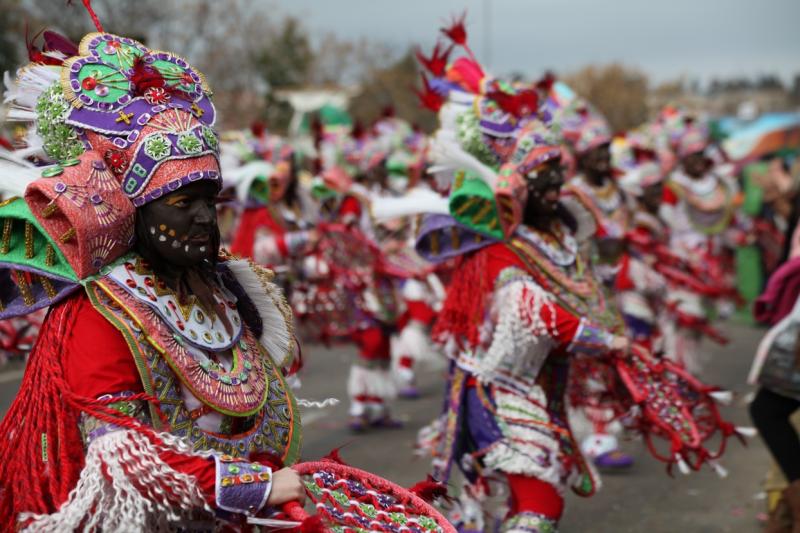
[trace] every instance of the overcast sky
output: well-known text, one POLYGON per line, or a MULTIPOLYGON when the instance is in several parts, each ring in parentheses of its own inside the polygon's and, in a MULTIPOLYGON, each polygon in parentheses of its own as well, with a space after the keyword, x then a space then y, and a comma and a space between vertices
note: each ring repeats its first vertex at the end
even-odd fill
POLYGON ((438 28, 466 8, 471 47, 495 74, 506 74, 514 70, 536 76, 546 69, 567 72, 588 64, 618 61, 643 69, 657 82, 683 75, 705 81, 714 76, 752 76, 764 73, 776 73, 788 81, 800 72, 800 0, 277 0, 282 13, 300 16, 313 32, 334 32, 341 36, 355 38, 366 37, 399 50, 420 43, 427 50, 435 41, 438 28))

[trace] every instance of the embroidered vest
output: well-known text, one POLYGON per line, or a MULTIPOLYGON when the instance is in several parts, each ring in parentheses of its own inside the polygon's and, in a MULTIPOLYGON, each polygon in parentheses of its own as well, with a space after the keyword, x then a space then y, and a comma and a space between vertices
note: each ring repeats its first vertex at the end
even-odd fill
POLYGON ((220 281, 213 297, 224 306, 233 333, 226 331, 216 316, 210 316, 194 301, 181 305, 173 294, 163 286, 139 258, 129 256, 118 261, 100 277, 86 283, 85 288, 93 305, 124 337, 133 355, 146 393, 159 400, 149 404, 154 428, 188 439, 196 450, 214 450, 237 457, 265 453, 281 459, 285 465, 298 460, 301 436, 299 412, 293 395, 285 384, 282 374, 248 326, 239 316, 236 298, 220 281), (219 432, 208 431, 199 426, 196 419, 212 410, 223 415, 219 432), (199 415, 186 407, 182 394, 183 387, 202 403, 199 415), (215 353, 233 353, 230 371, 215 362, 215 353))

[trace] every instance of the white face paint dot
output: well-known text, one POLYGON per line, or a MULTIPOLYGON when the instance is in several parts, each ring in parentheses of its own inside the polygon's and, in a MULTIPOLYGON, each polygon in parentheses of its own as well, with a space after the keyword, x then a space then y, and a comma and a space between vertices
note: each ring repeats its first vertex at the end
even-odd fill
POLYGON ((201 253, 206 251, 206 247, 205 246, 201 246, 199 249, 199 250, 201 253))
POLYGON ((150 233, 153 235, 155 235, 156 231, 156 228, 154 227, 150 227, 150 233))
POLYGON ((160 234, 158 238, 159 242, 165 242, 167 240, 166 236, 160 234))
POLYGON ((176 249, 180 247, 180 242, 176 240, 175 240, 171 243, 171 247, 174 249, 176 249))
POLYGON ((184 248, 185 252, 187 252, 188 254, 189 250, 189 245, 186 245, 184 248))

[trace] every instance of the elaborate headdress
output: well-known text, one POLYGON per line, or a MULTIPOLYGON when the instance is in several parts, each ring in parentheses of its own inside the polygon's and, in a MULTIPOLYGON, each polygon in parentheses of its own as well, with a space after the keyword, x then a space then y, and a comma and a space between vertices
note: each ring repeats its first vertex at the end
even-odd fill
POLYGON ((213 127, 216 113, 210 98, 211 92, 202 75, 177 55, 149 49, 135 40, 106 33, 90 33, 83 38, 77 48, 68 46, 65 40, 48 39, 39 60, 20 69, 15 82, 6 81, 9 87, 4 100, 10 104, 9 119, 34 122, 24 154, 55 163, 40 170, 14 156, 6 156, 0 186, 6 193, 24 195, 24 199, 12 199, 0 208, 0 216, 3 220, 3 244, 0 248, 0 266, 19 281, 0 301, 7 315, 20 304, 27 309, 49 305, 73 287, 75 282, 92 275, 129 250, 133 243, 134 209, 195 181, 208 180, 220 186, 219 141, 213 127))
POLYGON ((421 236, 421 249, 425 248, 425 239, 435 241, 434 247, 457 253, 465 242, 462 228, 466 228, 488 238, 501 240, 509 237, 520 222, 527 195, 524 179, 532 169, 550 159, 561 157, 555 132, 550 123, 551 116, 542 105, 542 87, 515 87, 505 81, 487 75, 468 46, 463 17, 441 31, 453 42, 448 48, 438 43, 429 58, 418 52, 418 58, 427 71, 422 76, 422 90, 418 93, 422 104, 439 113, 440 127, 431 141, 429 156, 433 164, 431 171, 440 179, 451 183, 450 214, 462 227, 454 229, 436 227, 436 232, 444 234, 443 239, 434 234, 421 236), (448 64, 449 57, 455 49, 465 52, 463 56, 448 64))

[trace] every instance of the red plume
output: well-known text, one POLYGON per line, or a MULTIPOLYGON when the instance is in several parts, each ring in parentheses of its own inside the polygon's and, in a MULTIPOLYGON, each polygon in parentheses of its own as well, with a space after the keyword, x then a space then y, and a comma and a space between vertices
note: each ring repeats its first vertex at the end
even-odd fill
POLYGON ((254 120, 250 126, 250 130, 254 137, 261 138, 264 134, 266 129, 266 125, 263 121, 259 120, 254 120))
POLYGON ((588 108, 584 106, 577 109, 577 113, 583 118, 588 118, 589 114, 589 110, 588 108))
POLYGON ((362 122, 360 120, 356 120, 352 128, 351 135, 354 139, 359 140, 365 136, 366 132, 362 122))
POLYGON ((341 457, 339 452, 344 446, 339 447, 335 448, 325 456, 322 458, 324 461, 328 461, 343 465, 347 465, 341 457))
MULTIPOLYGON (((81 0, 96 28, 100 32, 105 32, 98 18, 91 5, 91 0, 81 0)), ((72 5, 72 0, 67 0, 67 5, 70 6, 72 5)))
POLYGON ((466 47, 467 39, 467 34, 464 23, 465 22, 466 12, 465 12, 459 17, 455 17, 449 27, 445 28, 440 28, 440 31, 448 37, 454 43, 463 47, 466 47))
POLYGON ((427 78, 424 73, 421 75, 423 88, 421 90, 415 90, 422 107, 429 109, 434 112, 438 112, 441 108, 445 101, 444 97, 432 89, 427 78))
POLYGON ((637 146, 633 146, 633 153, 636 161, 639 162, 656 161, 657 157, 656 152, 650 149, 642 147, 637 146))
POLYGON ((394 106, 391 104, 385 106, 382 110, 381 114, 381 118, 393 118, 396 116, 396 112, 394 106))
POLYGON ((425 57, 419 49, 415 52, 417 58, 424 68, 430 72, 434 77, 441 77, 444 75, 447 65, 448 58, 454 46, 452 43, 447 49, 441 50, 442 42, 437 42, 432 52, 430 57, 425 57))
POLYGON ((419 482, 412 486, 409 490, 416 495, 427 502, 430 503, 434 502, 436 499, 441 498, 449 499, 446 486, 429 475, 428 475, 426 480, 419 482))
POLYGON ((14 148, 11 142, 6 138, 2 136, 0 136, 0 146, 12 152, 14 148))
POLYGON ((147 89, 154 87, 161 88, 167 88, 166 82, 161 73, 156 69, 145 62, 142 56, 137 56, 132 67, 132 73, 129 80, 133 83, 135 96, 143 96, 147 89))
POLYGON ((538 96, 535 90, 531 89, 527 89, 519 92, 513 95, 499 90, 492 91, 487 93, 487 97, 495 101, 500 107, 504 111, 518 118, 529 116, 537 112, 538 106, 538 96))
POLYGON ((536 83, 536 87, 541 90, 545 92, 549 92, 556 80, 554 73, 547 71, 543 78, 536 83))
POLYGON ((59 51, 67 57, 77 56, 79 53, 78 46, 68 38, 58 33, 48 30, 43 33, 45 45, 47 51, 59 51))
POLYGON ((62 60, 45 55, 34 43, 39 37, 42 34, 43 30, 38 31, 34 36, 29 38, 28 33, 28 28, 26 22, 26 44, 29 60, 34 63, 59 66, 63 64, 63 60, 62 60))

